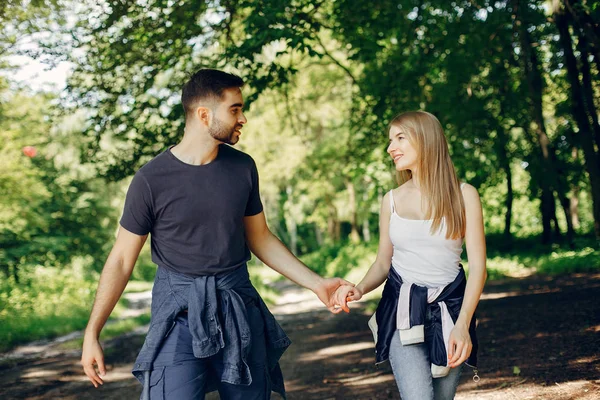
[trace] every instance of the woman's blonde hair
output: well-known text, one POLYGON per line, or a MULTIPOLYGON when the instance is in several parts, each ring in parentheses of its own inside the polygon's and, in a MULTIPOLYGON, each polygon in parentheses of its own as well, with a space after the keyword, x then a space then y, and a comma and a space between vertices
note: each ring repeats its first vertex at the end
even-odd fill
MULTIPOLYGON (((423 198, 428 200, 425 219, 433 219, 431 233, 439 231, 444 220, 446 227, 446 239, 453 239, 464 238, 466 226, 465 208, 459 180, 449 154, 447 143, 442 126, 436 117, 430 113, 422 111, 399 113, 389 124, 388 131, 392 126, 400 128, 417 152, 417 177, 423 198)), ((398 184, 401 185, 412 178, 412 173, 409 169, 397 173, 398 184)))

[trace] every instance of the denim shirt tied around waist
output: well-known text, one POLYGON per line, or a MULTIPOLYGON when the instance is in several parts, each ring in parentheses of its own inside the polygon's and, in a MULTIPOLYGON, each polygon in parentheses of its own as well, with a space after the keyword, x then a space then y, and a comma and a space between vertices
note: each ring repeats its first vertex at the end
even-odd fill
MULTIPOLYGON (((416 285, 412 285, 410 294, 409 309, 410 327, 425 324, 427 310, 431 312, 432 318, 431 323, 425 326, 425 343, 428 347, 432 364, 439 365, 446 365, 448 360, 444 338, 440 303, 443 301, 454 323, 458 319, 464 296, 466 285, 466 278, 464 270, 461 265, 460 271, 454 281, 445 286, 433 303, 428 303, 427 298, 428 288, 416 285)), ((393 336, 397 329, 397 316, 399 296, 403 282, 401 276, 391 266, 383 292, 375 314, 376 324, 376 363, 380 363, 389 359, 390 344, 393 336)), ((476 334, 476 319, 473 315, 469 328, 469 332, 473 346, 472 351, 466 363, 475 368, 477 364, 478 341, 476 334)))
MULTIPOLYGON (((232 272, 209 276, 191 277, 159 267, 157 271, 152 292, 151 318, 149 330, 144 343, 134 365, 133 374, 144 386, 144 393, 149 392, 148 371, 152 370, 154 361, 164 340, 174 325, 176 316, 182 311, 187 310, 190 331, 193 339, 193 352, 197 358, 206 358, 215 355, 221 350, 225 367, 219 379, 223 382, 242 385, 250 385, 252 379, 247 360, 251 344, 250 329, 247 318, 246 305, 255 301, 264 321, 267 350, 267 363, 273 390, 285 397, 283 378, 278 361, 291 342, 268 309, 257 291, 251 284, 246 263, 232 272)), ((206 392, 216 390, 216 382, 209 383, 206 392)))

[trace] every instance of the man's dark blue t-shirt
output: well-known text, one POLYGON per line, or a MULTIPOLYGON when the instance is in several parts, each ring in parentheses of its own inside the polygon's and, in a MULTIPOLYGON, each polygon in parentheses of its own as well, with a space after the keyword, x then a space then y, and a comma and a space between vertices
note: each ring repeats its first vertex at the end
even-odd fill
POLYGON ((210 164, 196 166, 184 163, 173 155, 168 149, 143 166, 135 175, 129 187, 120 224, 123 228, 137 235, 151 234, 152 261, 157 264, 173 271, 192 276, 209 275, 231 271, 250 259, 250 252, 246 244, 243 217, 259 214, 263 209, 259 194, 258 174, 255 163, 250 156, 227 145, 220 145, 217 156, 210 164))

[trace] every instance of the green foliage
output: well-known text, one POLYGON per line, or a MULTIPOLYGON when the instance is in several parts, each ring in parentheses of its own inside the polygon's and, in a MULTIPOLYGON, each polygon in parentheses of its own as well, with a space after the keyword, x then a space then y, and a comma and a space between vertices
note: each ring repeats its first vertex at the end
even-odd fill
POLYGON ((95 290, 96 283, 86 278, 86 259, 75 259, 72 265, 65 266, 58 268, 39 266, 18 272, 18 281, 14 276, 0 279, 0 351, 4 351, 18 344, 33 340, 49 338, 84 328, 87 322, 95 290))
MULTIPOLYGON (((580 149, 581 131, 574 118, 563 54, 546 2, 533 0, 518 15, 525 30, 516 29, 514 2, 328 0, 210 2, 134 1, 77 2, 50 0, 0 3, 0 72, 11 68, 6 55, 29 54, 53 63, 67 59, 76 65, 66 92, 58 96, 13 89, 15 85, 0 74, 0 279, 1 297, 0 343, 13 343, 20 334, 27 338, 58 334, 83 325, 92 284, 111 246, 127 182, 112 183, 131 176, 136 169, 182 136, 184 120, 179 98, 182 83, 199 67, 215 67, 241 74, 247 83, 244 89, 249 120, 239 147, 255 157, 261 177, 261 194, 271 229, 318 273, 358 279, 375 258, 379 208, 383 194, 394 187, 392 166, 386 153, 388 120, 401 111, 423 109, 433 112, 442 122, 459 177, 479 188, 488 236, 490 277, 497 278, 533 272, 554 273, 595 270, 598 266, 597 243, 578 237, 573 248, 539 246, 541 183, 548 177, 541 160, 540 140, 534 133, 532 99, 525 67, 531 63, 523 49, 522 32, 526 31, 538 57, 544 118, 559 182, 579 208, 577 234, 584 235, 593 229, 591 187, 580 149), (513 193, 511 243, 501 234, 505 228, 509 176, 513 193), (34 146, 38 153, 32 158, 23 153, 24 146, 34 146), (36 318, 33 310, 37 301, 48 302, 36 318), (19 47, 28 40, 36 41, 36 46, 19 47), (15 313, 31 320, 12 318, 15 313)), ((146 245, 133 272, 133 279, 152 281, 156 269, 146 245)), ((263 268, 251 267, 252 280, 265 297, 275 298, 263 268)), ((575 10, 597 21, 597 9, 583 1, 575 10)), ((592 65, 594 101, 598 99, 598 63, 592 65)), ((565 230, 566 218, 557 212, 560 229, 565 230)), ((582 39, 575 28, 572 37, 582 39)))
POLYGON ((32 266, 36 265, 55 266, 67 265, 73 257, 82 256, 91 258, 94 269, 99 270, 107 253, 107 245, 111 236, 110 227, 111 219, 115 218, 115 211, 110 203, 114 188, 92 177, 94 172, 77 163, 77 145, 68 143, 69 130, 55 122, 54 128, 49 119, 30 107, 31 102, 37 103, 39 107, 51 109, 50 97, 43 95, 30 96, 18 94, 9 98, 5 105, 4 118, 0 120, 1 154, 0 166, 3 172, 0 176, 0 187, 5 194, 0 200, 0 270, 6 273, 13 272, 25 265, 32 266), (28 158, 22 150, 26 145, 36 147, 37 155, 28 158))
MULTIPOLYGON (((146 313, 135 317, 120 319, 116 319, 110 318, 101 333, 100 338, 101 341, 105 341, 128 333, 141 326, 148 324, 150 321, 150 313, 146 313)), ((83 343, 83 337, 82 337, 60 343, 56 348, 62 350, 81 350, 83 343)))
POLYGON ((329 269, 329 265, 334 261, 345 247, 348 244, 340 242, 338 243, 330 244, 322 246, 316 251, 302 256, 301 259, 307 266, 320 275, 326 275, 329 269))
POLYGON ((153 281, 156 273, 157 268, 156 264, 153 263, 151 259, 150 244, 150 240, 147 241, 139 255, 138 259, 131 276, 132 280, 149 282, 153 281))
POLYGON ((135 328, 149 323, 151 317, 150 313, 145 313, 135 317, 122 319, 111 321, 110 318, 101 334, 101 340, 105 340, 122 335, 123 334, 129 332, 135 328))
POLYGON ((351 279, 355 279, 359 278, 357 272, 365 272, 374 262, 377 250, 377 242, 373 241, 369 243, 361 243, 357 245, 352 245, 348 243, 340 243, 322 246, 319 250, 301 257, 302 261, 314 271, 323 276, 333 276, 351 279))
MULTIPOLYGON (((492 203, 485 208, 493 217, 486 227, 492 231, 503 230, 507 194, 506 181, 513 166, 526 164, 526 174, 513 178, 515 188, 513 232, 524 236, 538 233, 540 182, 546 180, 538 139, 532 133, 531 98, 524 67, 530 60, 524 59, 514 25, 515 10, 511 2, 384 1, 375 3, 358 0, 312 2, 308 0, 288 2, 246 0, 238 3, 153 3, 151 8, 108 0, 109 7, 91 7, 77 28, 86 52, 72 78, 70 92, 76 104, 93 110, 86 129, 87 156, 97 164, 100 173, 113 181, 125 177, 167 145, 176 141, 182 129, 182 112, 176 99, 187 74, 205 65, 239 72, 247 80, 246 99, 252 106, 243 147, 255 156, 261 172, 267 215, 278 236, 299 250, 311 252, 323 243, 322 234, 337 242, 342 223, 349 223, 355 241, 359 223, 375 222, 380 196, 393 186, 384 152, 387 122, 399 111, 423 108, 436 114, 442 122, 459 176, 479 189, 492 203)), ((545 44, 538 49, 550 141, 557 150, 555 164, 565 191, 578 191, 586 180, 581 161, 570 156, 576 145, 564 97, 566 83, 554 25, 547 21, 545 2, 534 1, 520 14, 532 41, 545 44)), ((582 211, 584 232, 589 228, 588 208, 582 211)))
POLYGON ((548 245, 542 245, 539 240, 539 236, 517 237, 508 246, 501 234, 486 235, 486 241, 488 245, 488 258, 487 262, 489 279, 499 279, 507 277, 519 278, 535 273, 552 275, 579 272, 590 272, 600 270, 600 252, 597 248, 595 239, 588 236, 581 236, 575 242, 573 250, 567 243, 548 245))

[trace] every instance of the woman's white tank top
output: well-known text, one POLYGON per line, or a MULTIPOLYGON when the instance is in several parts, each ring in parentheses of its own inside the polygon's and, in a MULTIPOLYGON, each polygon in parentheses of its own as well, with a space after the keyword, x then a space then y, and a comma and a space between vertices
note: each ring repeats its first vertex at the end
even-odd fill
POLYGON ((393 247, 392 266, 405 282, 411 283, 431 288, 444 286, 453 281, 459 273, 463 241, 462 239, 445 239, 446 229, 445 221, 442 219, 441 228, 432 235, 430 231, 433 220, 416 220, 403 218, 396 214, 392 191, 389 192, 391 212, 389 228, 389 234, 393 247))

